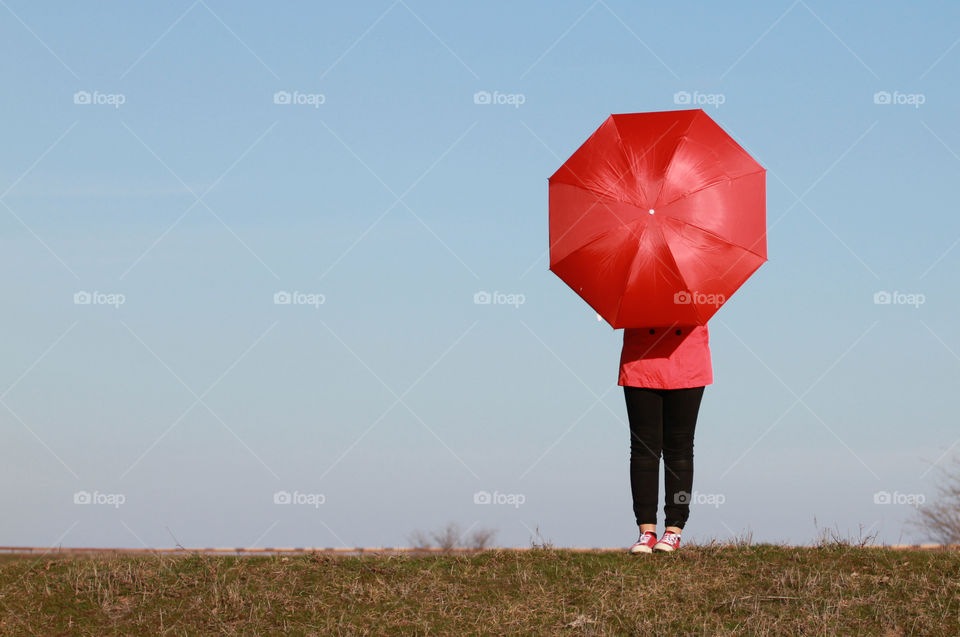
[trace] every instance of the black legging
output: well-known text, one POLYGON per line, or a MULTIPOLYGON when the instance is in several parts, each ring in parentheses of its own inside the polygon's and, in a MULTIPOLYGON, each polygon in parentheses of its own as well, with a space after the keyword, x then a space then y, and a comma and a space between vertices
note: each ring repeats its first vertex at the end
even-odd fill
POLYGON ((627 411, 631 433, 630 474, 634 513, 638 525, 656 523, 660 457, 662 452, 665 469, 665 502, 664 506, 665 526, 674 526, 682 529, 688 519, 693 477, 693 446, 695 427, 704 387, 665 390, 624 386, 627 411))

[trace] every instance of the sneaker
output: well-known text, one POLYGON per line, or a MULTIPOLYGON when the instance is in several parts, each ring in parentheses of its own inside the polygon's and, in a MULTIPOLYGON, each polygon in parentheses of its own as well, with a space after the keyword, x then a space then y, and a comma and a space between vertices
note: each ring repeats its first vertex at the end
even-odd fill
POLYGON ((679 548, 681 534, 669 531, 665 531, 664 535, 661 538, 653 547, 654 551, 670 552, 679 548))
POLYGON ((656 535, 655 531, 645 531, 641 533, 638 541, 630 547, 629 552, 633 554, 640 553, 651 553, 656 542, 656 535))

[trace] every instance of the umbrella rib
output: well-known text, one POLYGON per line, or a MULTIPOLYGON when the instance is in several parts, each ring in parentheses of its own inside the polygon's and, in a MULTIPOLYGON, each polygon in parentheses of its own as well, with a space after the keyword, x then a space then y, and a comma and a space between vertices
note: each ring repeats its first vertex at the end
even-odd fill
MULTIPOLYGON (((552 251, 554 245, 564 237, 597 205, 601 205, 624 226, 629 225, 608 207, 607 202, 625 204, 635 207, 633 203, 628 201, 611 198, 598 193, 583 186, 561 182, 559 183, 563 185, 580 190, 595 198, 595 201, 593 201, 573 224, 570 224, 563 234, 555 240, 550 243, 549 249, 552 251)), ((612 230, 608 229, 591 238, 570 253, 571 254, 576 251, 598 239, 604 236, 612 230)))
MULTIPOLYGON (((684 224, 702 231, 715 237, 731 245, 735 245, 767 261, 767 257, 755 251, 753 247, 756 243, 749 247, 735 243, 726 238, 721 236, 710 230, 694 223, 666 215, 674 221, 684 224)), ((766 168, 762 170, 715 182, 672 200, 663 206, 666 206, 694 194, 721 184, 738 180, 742 178, 758 174, 762 172, 766 172, 766 168)))
MULTIPOLYGON (((601 193, 579 184, 573 184, 566 182, 557 182, 569 187, 578 189, 598 199, 576 220, 578 222, 596 205, 603 203, 599 200, 625 204, 636 207, 635 203, 626 199, 611 197, 605 193, 601 193)), ((750 176, 766 172, 765 168, 756 171, 716 181, 690 192, 684 194, 662 205, 667 206, 675 202, 721 184, 732 182, 750 176)), ((733 245, 730 241, 705 228, 692 223, 674 218, 674 220, 697 228, 733 245)), ((765 258, 750 247, 738 246, 762 258, 765 258)), ((624 172, 621 178, 630 172, 629 170, 624 172)))
MULTIPOLYGON (((614 129, 620 142, 618 148, 626 161, 628 168, 627 172, 633 175, 636 179, 636 184, 642 191, 642 195, 649 201, 656 201, 653 199, 649 199, 637 174, 634 171, 634 163, 625 150, 626 146, 623 139, 617 120, 617 115, 610 115, 613 121, 614 129)), ((646 156, 651 150, 655 149, 661 140, 678 124, 675 120, 651 145, 640 155, 635 159, 639 160, 646 156)), ((664 171, 664 178, 661 182, 661 191, 666 177, 666 171, 664 171)), ((674 153, 680 144, 674 149, 674 153)), ((691 122, 696 118, 691 118, 691 122)), ((673 156, 671 155, 671 161, 673 156)), ((668 169, 670 164, 668 163, 668 169)))
MULTIPOLYGON (((591 189, 587 181, 570 168, 568 168, 569 173, 575 178, 578 183, 571 183, 566 180, 558 180, 558 174, 561 173, 567 162, 565 162, 548 180, 548 184, 564 184, 581 189, 593 195, 604 196, 605 192, 591 189)), ((620 142, 617 147, 621 152, 625 160, 628 159, 623 151, 623 142, 612 116, 601 125, 601 129, 610 122, 620 142)), ((626 175, 633 173, 629 161, 625 161, 627 165, 627 169, 621 172, 613 184, 618 185, 626 175)), ((584 143, 588 143, 601 130, 599 129, 584 143)))
MULTIPOLYGON (((716 237, 717 235, 714 234, 697 226, 672 218, 671 217, 671 222, 675 222, 679 224, 684 224, 702 231, 712 236, 716 237)), ((692 255, 709 269, 711 269, 709 264, 704 260, 699 251, 695 250, 691 250, 690 253, 692 255)), ((724 242, 728 244, 736 247, 741 249, 746 253, 750 253, 755 255, 766 260, 764 257, 755 253, 748 249, 733 243, 724 240, 724 242)), ((686 285, 686 280, 682 273, 678 263, 677 270, 686 285)), ((729 271, 729 267, 721 276, 725 276, 729 271)), ((698 311, 698 319, 701 315, 698 311)), ((737 259, 739 260, 743 255, 737 259)), ((695 310, 697 309, 695 306, 695 310)), ((722 238, 719 239, 723 240, 722 238)))
MULTIPOLYGON (((591 239, 574 250, 558 261, 550 264, 550 269, 552 270, 577 253, 609 235, 614 229, 606 231, 591 239)), ((621 288, 626 292, 626 285, 628 281, 634 264, 639 255, 639 251, 636 252, 630 263, 625 269, 626 273, 621 288)), ((646 226, 639 235, 627 222, 622 222, 623 227, 626 227, 638 241, 646 234, 646 226)), ((678 266, 669 249, 666 251, 673 266, 672 270, 682 279, 678 266)), ((653 253, 656 260, 667 270, 671 270, 671 265, 665 262, 655 253, 653 253)), ((622 305, 623 296, 622 293, 617 305, 616 313, 618 316, 622 305)), ((660 231, 661 238, 663 240, 662 231, 660 231)))
MULTIPOLYGON (((675 164, 673 161, 678 154, 682 146, 686 144, 690 139, 687 134, 693 126, 696 121, 699 117, 707 117, 707 121, 713 121, 700 109, 691 119, 680 141, 677 145, 670 159, 670 161, 667 165, 667 168, 664 174, 664 178, 661 184, 661 193, 664 184, 666 183, 670 175, 671 170, 675 164)), ((736 141, 731 139, 732 142, 752 161, 759 166, 755 159, 746 152, 736 141)), ((677 198, 679 199, 699 191, 710 187, 716 183, 721 183, 719 182, 715 182, 712 184, 710 184, 690 193, 686 193, 681 197, 677 198)), ((732 179, 738 179, 744 175, 739 175, 732 179)), ((765 172, 765 169, 761 167, 761 170, 765 172)), ((660 193, 658 191, 658 199, 660 193)))
POLYGON ((621 289, 620 297, 618 301, 613 319, 614 324, 618 321, 623 301, 626 295, 628 283, 635 263, 641 251, 637 250, 634 255, 629 264, 625 269, 625 276, 620 287, 621 289))
MULTIPOLYGON (((631 174, 634 178, 634 182, 641 191, 641 196, 646 198, 646 192, 641 181, 634 172, 634 166, 625 150, 625 146, 622 134, 614 116, 610 117, 619 142, 617 147, 624 159, 627 167, 623 174, 631 174)), ((641 158, 655 146, 654 143, 641 157, 641 158)), ((674 126, 671 125, 660 138, 660 139, 674 126)))
MULTIPOLYGON (((584 218, 588 212, 598 205, 602 205, 624 225, 628 225, 605 205, 603 201, 625 204, 636 207, 635 203, 621 199, 615 199, 596 192, 583 186, 561 182, 566 186, 577 189, 589 194, 597 199, 584 212, 574 225, 584 218)), ((669 217, 674 221, 684 224, 697 229, 731 245, 735 245, 765 260, 768 258, 755 251, 752 246, 748 247, 736 244, 710 230, 696 224, 673 217, 669 217)), ((763 170, 716 182, 710 184, 669 202, 665 206, 675 202, 685 197, 724 183, 766 171, 763 170)), ((611 230, 607 230, 591 238, 570 254, 606 235, 611 230)), ((557 241, 571 231, 572 225, 557 241)))
MULTIPOLYGON (((579 189, 592 195, 596 196, 597 199, 577 221, 578 222, 594 207, 599 204, 603 206, 606 210, 620 222, 620 227, 626 227, 638 241, 643 237, 643 231, 639 235, 633 228, 633 223, 623 220, 611 209, 606 205, 606 201, 625 204, 630 206, 635 209, 640 210, 633 202, 613 199, 599 195, 595 192, 579 186, 571 184, 564 184, 570 187, 579 189)), ((588 240, 572 251, 565 257, 561 261, 598 240, 604 237, 617 228, 615 227, 601 232, 588 240)), ((569 232, 572 226, 566 231, 569 232)), ((633 222, 638 221, 635 218, 633 222)), ((550 247, 552 250, 553 244, 550 247)))
POLYGON ((571 251, 565 256, 557 261, 551 263, 550 268, 551 270, 556 267, 582 250, 585 249, 598 241, 606 237, 612 230, 607 230, 587 241, 571 251))
MULTIPOLYGON (((635 254, 629 265, 626 269, 627 274, 622 286, 622 291, 616 309, 615 320, 619 315, 623 301, 626 296, 627 290, 627 285, 635 263, 640 253, 639 249, 635 254)), ((669 248, 665 251, 673 266, 672 271, 686 284, 678 265, 673 257, 671 250, 669 248)), ((666 269, 671 270, 670 264, 664 263, 662 259, 653 251, 654 258, 666 269)), ((658 229, 662 243, 666 243, 662 230, 658 229)), ((645 236, 649 224, 644 229, 643 233, 645 236)))
POLYGON ((766 261, 769 259, 765 256, 760 254, 752 249, 752 247, 747 247, 731 241, 727 238, 717 234, 710 230, 702 227, 696 224, 673 217, 668 217, 673 221, 699 230, 729 245, 735 246, 756 256, 766 261))
MULTIPOLYGON (((666 215, 670 220, 679 224, 687 225, 730 245, 734 245, 766 261, 767 257, 756 252, 750 247, 743 246, 732 242, 726 238, 696 224, 666 215)), ((587 212, 598 204, 602 204, 610 213, 619 220, 622 226, 628 227, 630 224, 624 221, 604 204, 604 200, 617 203, 623 203, 629 205, 634 206, 633 202, 613 199, 606 197, 584 187, 579 185, 569 184, 564 184, 570 187, 583 191, 597 198, 597 200, 588 208, 587 212)), ((601 232, 570 252, 567 256, 552 265, 557 265, 570 256, 607 236, 611 232, 617 228, 612 228, 601 232)), ((693 192, 695 193, 723 182, 714 182, 715 183, 693 192)), ((630 227, 631 232, 639 241, 643 233, 639 235, 630 227)), ((663 263, 659 256, 656 256, 657 260, 663 265, 669 269, 669 265, 663 263)), ((674 266, 679 274, 679 268, 674 260, 674 266)), ((743 175, 733 179, 738 179, 748 175, 743 175)), ((619 314, 620 305, 618 304, 617 310, 619 314)))
MULTIPOLYGON (((635 203, 626 199, 612 197, 607 195, 606 193, 600 193, 585 186, 581 185, 572 184, 564 182, 558 182, 557 185, 563 185, 580 190, 594 197, 599 200, 604 200, 608 202, 627 204, 636 208, 637 207, 635 203)), ((603 202, 597 201, 592 204, 585 212, 589 211, 593 207, 603 202)), ((630 172, 625 170, 624 175, 630 172)))
MULTIPOLYGON (((616 120, 617 115, 611 115, 609 119, 611 123, 619 141, 617 147, 625 161, 627 168, 615 180, 614 184, 619 184, 627 174, 634 176, 636 186, 641 189, 642 194, 645 198, 647 193, 634 170, 634 164, 625 150, 626 145, 616 120)), ((598 197, 629 204, 636 205, 631 201, 607 196, 607 193, 594 190, 589 187, 585 180, 571 170, 571 173, 579 183, 575 184, 565 180, 555 182, 578 188, 598 197)), ((636 158, 642 159, 678 124, 674 121, 643 153, 636 158)), ((548 179, 548 183, 554 183, 557 173, 548 179)))
POLYGON ((685 192, 681 195, 669 201, 662 204, 663 207, 685 198, 724 183, 736 181, 743 178, 766 172, 766 168, 761 168, 761 169, 747 173, 741 174, 734 177, 727 176, 719 180, 711 182, 701 187, 691 191, 685 192))
POLYGON ((698 113, 695 113, 688 123, 686 128, 680 138, 680 140, 674 148, 672 153, 667 163, 656 199, 651 201, 658 201, 664 186, 667 183, 671 169, 675 165, 674 160, 677 156, 681 148, 688 142, 689 138, 688 134, 698 116, 701 116, 702 110, 698 113))

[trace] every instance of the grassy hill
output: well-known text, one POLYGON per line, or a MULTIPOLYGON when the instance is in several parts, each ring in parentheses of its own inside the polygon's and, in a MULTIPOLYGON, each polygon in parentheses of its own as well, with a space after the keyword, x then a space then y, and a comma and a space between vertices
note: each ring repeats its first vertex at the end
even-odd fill
POLYGON ((545 547, 519 553, 492 549, 467 555, 387 555, 338 557, 321 554, 253 557, 186 555, 1 556, 0 561, 0 634, 7 635, 388 634, 727 635, 960 635, 960 552, 879 548, 842 545, 797 548, 761 544, 688 546, 673 554, 580 553, 545 547))

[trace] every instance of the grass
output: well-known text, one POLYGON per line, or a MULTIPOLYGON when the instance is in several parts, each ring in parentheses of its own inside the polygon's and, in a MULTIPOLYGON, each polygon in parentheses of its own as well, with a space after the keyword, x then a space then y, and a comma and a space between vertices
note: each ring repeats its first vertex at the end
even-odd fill
POLYGON ((799 548, 765 544, 689 545, 674 554, 578 553, 545 546, 521 553, 491 549, 467 555, 389 555, 338 557, 321 554, 252 557, 189 555, 0 556, 0 635, 234 635, 269 634, 314 635, 434 634, 683 635, 960 635, 960 551, 895 550, 827 542, 820 546, 799 548))

